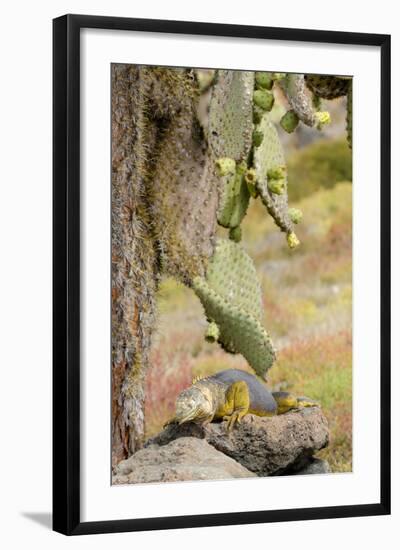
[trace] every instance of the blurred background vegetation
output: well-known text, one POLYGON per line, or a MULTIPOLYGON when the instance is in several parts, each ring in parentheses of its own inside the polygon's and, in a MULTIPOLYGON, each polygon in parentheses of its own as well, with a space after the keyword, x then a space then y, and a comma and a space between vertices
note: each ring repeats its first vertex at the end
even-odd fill
MULTIPOLYGON (((352 180, 352 157, 345 138, 345 100, 337 99, 326 105, 331 114, 332 124, 321 132, 302 126, 293 134, 281 133, 288 165, 290 206, 301 208, 304 215, 302 223, 296 231, 302 245, 294 250, 289 250, 284 236, 274 224, 259 201, 253 201, 243 224, 243 245, 253 259, 260 277, 264 301, 264 325, 271 335, 278 352, 278 360, 268 373, 268 386, 274 390, 289 390, 299 395, 306 395, 319 401, 328 420, 331 434, 330 446, 317 454, 328 460, 334 472, 352 471, 352 180)), ((242 356, 226 354, 218 345, 204 342, 206 322, 200 302, 192 291, 172 279, 166 279, 161 284, 158 299, 159 318, 151 353, 151 367, 147 373, 145 417, 147 438, 159 431, 166 420, 173 416, 175 399, 178 393, 191 384, 193 376, 204 376, 226 368, 240 368, 251 371, 242 356)), ((277 122, 286 110, 283 98, 278 96, 273 112, 277 122)))

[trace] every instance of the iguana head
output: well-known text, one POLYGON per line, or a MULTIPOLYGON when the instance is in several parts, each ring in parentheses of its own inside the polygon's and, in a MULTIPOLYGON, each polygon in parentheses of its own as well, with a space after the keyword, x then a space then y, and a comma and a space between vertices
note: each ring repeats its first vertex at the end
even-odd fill
POLYGON ((205 420, 213 414, 211 399, 207 394, 207 392, 203 391, 198 387, 193 386, 181 392, 177 398, 176 403, 175 421, 180 424, 188 422, 201 422, 205 420))

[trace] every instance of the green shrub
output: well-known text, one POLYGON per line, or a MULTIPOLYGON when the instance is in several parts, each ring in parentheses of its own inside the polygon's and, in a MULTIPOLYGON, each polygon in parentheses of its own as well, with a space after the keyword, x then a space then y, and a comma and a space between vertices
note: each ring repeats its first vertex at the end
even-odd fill
POLYGON ((352 181, 352 159, 351 152, 345 140, 324 140, 312 144, 292 154, 288 159, 288 174, 289 178, 288 185, 289 197, 291 201, 296 201, 309 195, 322 188, 331 188, 337 183, 341 181, 352 181))

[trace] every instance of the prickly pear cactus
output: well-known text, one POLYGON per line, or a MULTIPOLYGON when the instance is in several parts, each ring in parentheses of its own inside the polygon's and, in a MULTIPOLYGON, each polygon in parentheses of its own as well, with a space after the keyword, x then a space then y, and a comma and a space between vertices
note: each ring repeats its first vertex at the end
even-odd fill
POLYGON ((203 305, 207 317, 210 323, 210 328, 205 335, 209 339, 216 334, 218 341, 225 350, 232 353, 241 353, 259 376, 264 376, 275 360, 275 352, 270 338, 260 321, 262 313, 261 291, 259 282, 253 262, 240 245, 228 240, 218 240, 214 255, 209 263, 206 278, 196 277, 193 282, 193 288, 203 305))
POLYGON ((268 212, 273 218, 278 227, 288 235, 294 231, 293 224, 289 214, 287 190, 287 180, 286 167, 283 149, 275 126, 270 119, 268 114, 265 114, 259 126, 259 130, 263 133, 264 137, 261 146, 255 149, 253 161, 257 176, 257 188, 261 199, 268 212), (273 186, 274 182, 281 182, 282 188, 282 193, 276 193, 273 186))
POLYGON ((257 373, 263 376, 275 360, 275 352, 268 334, 261 323, 261 293, 254 266, 240 245, 242 220, 246 213, 250 199, 260 198, 277 225, 286 235, 289 248, 295 248, 299 243, 293 228, 301 219, 301 212, 288 208, 286 165, 277 130, 268 113, 274 107, 276 86, 280 86, 285 92, 290 108, 281 120, 281 127, 292 133, 300 123, 320 128, 329 121, 328 112, 321 112, 321 100, 348 95, 347 138, 351 145, 352 115, 351 79, 347 77, 219 70, 202 71, 186 69, 117 65, 112 70, 113 95, 112 108, 113 145, 112 200, 112 239, 113 273, 112 302, 113 324, 112 346, 113 352, 113 462, 125 457, 140 446, 143 436, 144 379, 155 320, 155 293, 162 274, 172 275, 192 288, 201 300, 210 324, 206 336, 209 341, 218 341, 227 351, 242 354, 257 373), (229 240, 216 241, 217 224, 229 229, 229 240))
POLYGON ((194 83, 187 74, 177 72, 174 76, 174 97, 179 98, 179 110, 172 114, 166 129, 159 135, 159 144, 151 179, 150 206, 162 271, 174 276, 188 284, 198 275, 204 275, 209 258, 213 252, 216 223, 215 214, 218 203, 218 179, 213 161, 208 152, 206 143, 200 125, 195 116, 196 97, 194 83), (191 87, 191 93, 186 92, 191 87))
POLYGON ((252 117, 254 78, 254 73, 245 71, 219 70, 217 80, 214 86, 209 109, 209 121, 208 142, 215 159, 226 157, 234 159, 237 163, 246 159, 251 147, 252 139, 252 117))
POLYGON ((220 172, 221 181, 219 186, 220 192, 219 208, 217 214, 218 223, 227 228, 234 228, 239 226, 246 213, 249 203, 250 195, 244 179, 247 158, 252 144, 252 97, 254 85, 254 73, 241 71, 218 71, 217 81, 214 87, 210 103, 208 139, 212 156, 218 167, 222 159, 235 162, 235 170, 228 171, 228 173, 220 172))

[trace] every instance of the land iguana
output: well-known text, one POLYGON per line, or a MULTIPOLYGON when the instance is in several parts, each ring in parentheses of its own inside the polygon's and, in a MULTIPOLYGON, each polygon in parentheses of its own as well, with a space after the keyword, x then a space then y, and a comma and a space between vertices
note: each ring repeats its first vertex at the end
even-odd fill
POLYGON ((222 419, 227 421, 228 430, 232 429, 236 422, 240 423, 242 418, 248 413, 260 416, 273 416, 277 414, 282 414, 290 410, 305 407, 320 406, 317 402, 306 397, 297 397, 288 392, 272 392, 260 381, 253 375, 238 369, 228 369, 202 379, 195 380, 191 386, 180 393, 177 398, 175 416, 165 425, 177 423, 181 424, 192 422, 204 425, 214 420, 222 419))

